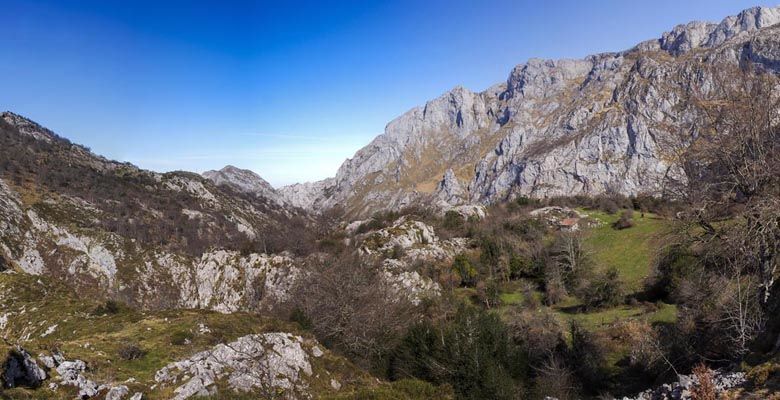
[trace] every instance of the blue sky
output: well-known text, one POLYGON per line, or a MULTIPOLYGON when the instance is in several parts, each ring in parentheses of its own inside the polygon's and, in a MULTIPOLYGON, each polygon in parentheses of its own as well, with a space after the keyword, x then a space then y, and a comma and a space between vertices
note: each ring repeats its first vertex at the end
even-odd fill
POLYGON ((230 164, 254 170, 275 185, 320 179, 334 174, 341 163, 383 130, 387 121, 459 84, 479 91, 505 79, 513 66, 531 58, 579 58, 593 53, 626 49, 640 41, 653 38, 677 24, 696 19, 716 21, 757 3, 737 0, 525 1, 409 1, 299 2, 199 1, 82 1, 0 0, 5 19, 0 26, 0 107, 25 115, 102 155, 159 171, 183 169, 200 172, 230 164))

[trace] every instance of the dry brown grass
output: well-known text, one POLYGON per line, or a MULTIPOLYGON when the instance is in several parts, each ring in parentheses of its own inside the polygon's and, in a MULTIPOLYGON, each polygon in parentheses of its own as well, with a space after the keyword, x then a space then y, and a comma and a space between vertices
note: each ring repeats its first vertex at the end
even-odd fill
POLYGON ((694 368, 693 373, 698 380, 697 384, 692 390, 691 396, 692 400, 716 400, 718 396, 716 393, 711 370, 703 364, 699 364, 694 368))

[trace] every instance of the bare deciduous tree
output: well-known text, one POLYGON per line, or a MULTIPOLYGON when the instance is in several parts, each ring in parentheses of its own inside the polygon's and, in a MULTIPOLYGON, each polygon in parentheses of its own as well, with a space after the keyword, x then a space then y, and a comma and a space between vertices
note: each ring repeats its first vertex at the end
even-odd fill
POLYGON ((399 294, 383 277, 379 266, 366 262, 355 256, 348 256, 338 259, 326 261, 302 280, 295 291, 298 305, 310 321, 315 332, 326 344, 334 345, 358 359, 367 361, 380 356, 394 344, 394 340, 402 334, 410 322, 412 305, 404 296, 399 294))
POLYGON ((689 205, 691 211, 684 216, 686 221, 698 226, 703 232, 700 240, 707 243, 718 242, 720 247, 729 248, 730 259, 760 277, 766 302, 777 273, 780 241, 780 80, 773 74, 747 67, 741 68, 719 65, 700 70, 704 83, 690 93, 687 103, 693 116, 689 125, 667 145, 667 149, 685 173, 681 179, 673 181, 674 194, 689 205))
MULTIPOLYGON (((713 294, 717 297, 710 311, 698 310, 699 315, 708 314, 703 320, 714 329, 722 332, 731 348, 726 353, 738 356, 745 354, 750 343, 763 330, 765 319, 764 312, 777 277, 780 248, 780 79, 773 73, 759 70, 752 66, 715 65, 699 69, 700 84, 691 89, 683 103, 687 106, 685 115, 690 122, 665 145, 669 157, 683 174, 669 174, 669 194, 688 205, 688 211, 678 215, 683 223, 680 232, 697 252, 708 277, 700 282, 707 284, 718 282, 723 286, 713 294)), ((699 291, 708 292, 709 288, 701 287, 699 291)), ((689 308, 696 308, 696 303, 691 303, 689 308)))

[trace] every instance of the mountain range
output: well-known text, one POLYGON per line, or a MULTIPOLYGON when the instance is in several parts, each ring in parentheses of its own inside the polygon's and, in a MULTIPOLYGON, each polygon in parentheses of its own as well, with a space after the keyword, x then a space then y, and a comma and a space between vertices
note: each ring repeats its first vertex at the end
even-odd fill
MULTIPOLYGON (((339 206, 353 216, 364 216, 381 209, 396 209, 420 201, 447 206, 469 203, 490 204, 519 196, 544 197, 612 193, 662 195, 668 175, 679 174, 665 146, 665 139, 685 129, 688 118, 679 105, 691 92, 708 86, 707 77, 701 70, 722 63, 753 62, 773 71, 780 67, 777 24, 780 20, 780 8, 755 7, 724 19, 721 23, 693 22, 677 26, 657 39, 642 42, 629 50, 588 56, 583 59, 545 60, 533 59, 514 67, 506 80, 476 94, 460 85, 423 105, 412 109, 387 124, 384 132, 342 164, 334 178, 282 187, 276 192, 290 204, 315 212, 339 206)), ((245 172, 230 178, 223 174, 219 179, 239 182, 245 172)))
MULTIPOLYGON (((159 173, 102 157, 37 123, 10 111, 0 113, 0 303, 0 349, 10 354, 0 367, 2 384, 35 390, 55 370, 62 385, 78 386, 80 398, 124 398, 132 388, 140 398, 183 398, 212 394, 219 384, 241 391, 268 390, 282 398, 306 398, 385 384, 362 367, 309 334, 317 309, 306 314, 292 298, 336 293, 330 313, 352 308, 367 319, 386 318, 377 337, 394 328, 390 308, 424 308, 439 317, 431 299, 457 299, 491 307, 491 293, 501 298, 497 281, 511 285, 510 301, 526 288, 529 302, 540 303, 537 288, 556 289, 539 270, 547 263, 558 267, 560 254, 546 247, 575 236, 558 235, 581 227, 608 230, 605 243, 634 238, 637 249, 650 251, 648 232, 612 229, 620 221, 632 228, 632 209, 641 209, 641 225, 658 229, 673 218, 648 214, 626 198, 622 217, 595 210, 592 217, 573 209, 531 200, 559 197, 610 195, 663 197, 672 183, 687 179, 673 143, 688 134, 697 110, 685 106, 694 95, 714 88, 713 69, 749 64, 757 70, 780 72, 780 8, 755 7, 717 23, 691 22, 623 51, 562 60, 530 60, 513 68, 506 80, 478 93, 459 86, 389 122, 384 132, 342 164, 333 178, 275 188, 257 173, 231 166, 201 174, 183 171, 159 173), (83 361, 62 358, 60 344, 71 354, 93 358, 90 376, 113 382, 101 387, 84 377, 88 370, 83 361), (147 358, 117 344, 128 337, 155 347, 147 358), (387 212, 418 205, 424 205, 406 214, 387 212), (494 224, 480 233, 473 230, 481 222, 494 224), (20 344, 41 352, 37 361, 20 344), (120 397, 107 396, 113 390, 124 391, 120 397), (490 278, 477 282, 480 273, 490 278)), ((371 328, 344 318, 333 323, 335 335, 371 328)), ((628 305, 661 311, 670 307, 659 302, 628 305)), ((649 268, 650 254, 627 262, 649 268)), ((451 330, 452 337, 471 337, 473 331, 451 330)), ((624 262, 625 247, 609 263, 624 262)), ((632 269, 636 290, 642 277, 632 269)), ((42 389, 55 394, 57 384, 42 389)))
MULTIPOLYGON (((711 85, 705 67, 750 62, 772 71, 780 67, 780 8, 756 7, 716 23, 691 22, 626 51, 593 55, 580 60, 531 60, 514 68, 506 81, 477 94, 460 86, 390 122, 382 134, 343 164, 334 178, 275 189, 256 173, 230 166, 200 175, 186 172, 156 173, 100 157, 32 121, 10 112, 0 114, 1 152, 0 216, 3 259, 29 273, 61 276, 80 287, 100 287, 142 305, 152 301, 173 305, 240 308, 238 304, 223 305, 214 287, 202 287, 204 281, 226 285, 221 296, 229 296, 227 286, 251 284, 218 282, 219 278, 202 279, 202 265, 241 255, 214 254, 215 249, 258 254, 290 249, 290 243, 302 243, 308 220, 329 209, 342 208, 348 220, 421 202, 446 209, 465 204, 491 204, 519 196, 544 197, 610 193, 661 195, 668 177, 682 174, 664 148, 664 139, 684 129, 691 116, 678 106, 690 93, 711 85), (174 266, 188 272, 171 276, 174 266)), ((246 264, 269 263, 249 257, 240 261, 246 264)))

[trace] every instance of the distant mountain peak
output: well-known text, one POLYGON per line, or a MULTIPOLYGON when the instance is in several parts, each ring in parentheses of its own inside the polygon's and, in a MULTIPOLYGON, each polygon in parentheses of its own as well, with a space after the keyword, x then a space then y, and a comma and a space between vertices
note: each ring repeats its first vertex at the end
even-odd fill
POLYGON ((733 38, 746 33, 750 33, 780 23, 780 7, 764 7, 760 6, 747 9, 734 16, 728 16, 719 23, 700 21, 694 21, 676 26, 670 31, 665 33, 658 39, 640 44, 639 49, 646 50, 655 48, 666 51, 675 56, 680 55, 698 48, 712 48, 720 45, 733 38))
POLYGON ((286 205, 287 201, 279 194, 273 186, 256 173, 247 169, 243 169, 230 165, 228 165, 219 170, 213 170, 204 172, 202 176, 210 180, 217 185, 228 185, 239 191, 251 194, 269 199, 279 205, 286 205))

